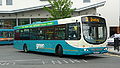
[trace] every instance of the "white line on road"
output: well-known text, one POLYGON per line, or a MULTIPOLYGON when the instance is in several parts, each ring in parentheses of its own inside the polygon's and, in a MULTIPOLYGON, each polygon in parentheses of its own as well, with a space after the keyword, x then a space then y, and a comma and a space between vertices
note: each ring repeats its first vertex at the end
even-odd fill
POLYGON ((46 62, 42 61, 43 64, 46 64, 44 63, 46 62))
POLYGON ((42 60, 40 59, 29 59, 25 60, 5 60, 7 61, 1 60, 0 62, 6 62, 17 61, 31 61, 42 60))
POLYGON ((69 63, 65 60, 62 60, 66 63, 69 63))
POLYGON ((38 60, 42 60, 40 59, 29 59, 27 60, 12 60, 15 61, 31 61, 38 60))
POLYGON ((60 64, 61 64, 63 63, 58 60, 56 61, 60 64))
POLYGON ((13 62, 13 65, 15 65, 15 62, 13 62))
POLYGON ((80 61, 78 60, 73 60, 76 62, 80 63, 80 61))
POLYGON ((9 63, 6 63, 6 65, 9 65, 9 63))
POLYGON ((54 64, 55 64, 55 61, 52 60, 51 62, 54 64))
POLYGON ((0 65, 5 65, 7 63, 0 63, 0 65))
POLYGON ((75 63, 73 60, 69 59, 69 61, 72 61, 70 62, 75 63))
POLYGON ((84 58, 83 61, 87 63, 88 61, 87 62, 84 58))

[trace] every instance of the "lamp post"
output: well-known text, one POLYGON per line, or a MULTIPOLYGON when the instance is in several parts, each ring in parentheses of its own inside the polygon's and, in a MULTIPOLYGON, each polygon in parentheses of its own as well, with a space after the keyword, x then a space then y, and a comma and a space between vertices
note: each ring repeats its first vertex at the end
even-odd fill
POLYGON ((119 15, 119 19, 117 31, 120 35, 120 17, 119 15))

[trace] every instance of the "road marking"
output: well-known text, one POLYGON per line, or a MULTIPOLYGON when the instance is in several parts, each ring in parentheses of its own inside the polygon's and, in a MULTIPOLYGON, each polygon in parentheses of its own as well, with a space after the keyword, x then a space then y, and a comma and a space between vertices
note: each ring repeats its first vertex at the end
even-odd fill
POLYGON ((88 61, 87 62, 84 58, 83 61, 87 63, 88 61))
POLYGON ((5 65, 7 63, 4 62, 2 63, 0 63, 0 65, 5 65))
POLYGON ((117 57, 120 57, 119 55, 112 54, 108 53, 103 54, 106 55, 113 56, 117 57))
POLYGON ((29 59, 27 60, 12 60, 15 61, 31 61, 38 60, 42 60, 40 59, 29 59))
POLYGON ((72 61, 70 62, 75 63, 73 60, 69 59, 69 61, 72 61))
POLYGON ((9 65, 9 63, 6 63, 6 65, 9 65))
POLYGON ((58 60, 56 61, 60 64, 61 64, 63 63, 58 60))
POLYGON ((51 62, 54 64, 56 64, 55 61, 52 60, 51 62))
POLYGON ((44 63, 46 62, 42 61, 43 64, 46 64, 44 63))
POLYGON ((13 62, 13 65, 15 65, 15 62, 13 62))
POLYGON ((120 57, 120 56, 116 56, 119 57, 120 57))
POLYGON ((80 61, 78 60, 73 60, 76 62, 80 63, 80 61))
POLYGON ((65 60, 62 60, 66 63, 69 63, 65 60))

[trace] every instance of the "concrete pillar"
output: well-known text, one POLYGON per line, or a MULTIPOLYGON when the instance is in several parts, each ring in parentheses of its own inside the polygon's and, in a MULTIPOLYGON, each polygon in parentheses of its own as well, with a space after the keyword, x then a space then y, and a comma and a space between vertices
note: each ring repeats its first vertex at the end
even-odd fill
POLYGON ((18 26, 18 18, 16 18, 16 26, 18 26))
POLYGON ((32 24, 31 18, 29 18, 30 23, 28 24, 32 24))

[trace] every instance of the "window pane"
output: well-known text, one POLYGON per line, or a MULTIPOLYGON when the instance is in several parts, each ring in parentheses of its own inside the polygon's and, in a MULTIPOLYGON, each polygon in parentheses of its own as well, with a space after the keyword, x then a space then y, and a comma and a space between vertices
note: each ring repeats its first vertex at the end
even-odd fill
POLYGON ((6 5, 12 5, 12 0, 6 0, 6 5))
POLYGON ((20 40, 21 40, 25 39, 23 37, 23 32, 25 31, 21 30, 20 31, 20 40))
POLYGON ((33 40, 37 40, 38 31, 37 28, 31 28, 30 31, 30 39, 33 40))
POLYGON ((32 23, 34 22, 41 21, 39 22, 47 21, 47 18, 32 18, 32 23))
POLYGON ((52 27, 46 27, 45 34, 45 39, 49 40, 53 40, 54 38, 54 28, 52 27))
POLYGON ((68 40, 76 40, 80 39, 80 24, 78 23, 74 23, 72 24, 68 24, 68 33, 67 31, 68 35, 68 40))
POLYGON ((2 0, 0 0, 0 5, 2 5, 2 0))
POLYGON ((15 40, 20 40, 20 34, 19 30, 16 30, 15 33, 15 40))
POLYGON ((90 3, 90 0, 83 0, 83 3, 90 3))
POLYGON ((8 29, 12 29, 15 25, 16 27, 16 19, 1 19, 0 22, 0 28, 8 29))
POLYGON ((29 19, 18 19, 19 25, 25 25, 30 23, 29 19))
POLYGON ((23 38, 25 40, 29 40, 30 39, 29 30, 30 29, 24 29, 23 38))
POLYGON ((45 38, 44 32, 45 34, 44 28, 38 28, 37 35, 38 33, 37 37, 38 36, 37 38, 40 40, 44 40, 45 38))
POLYGON ((55 39, 56 40, 65 40, 65 37, 66 33, 65 35, 66 29, 66 25, 59 25, 55 27, 55 37, 54 35, 55 39))

